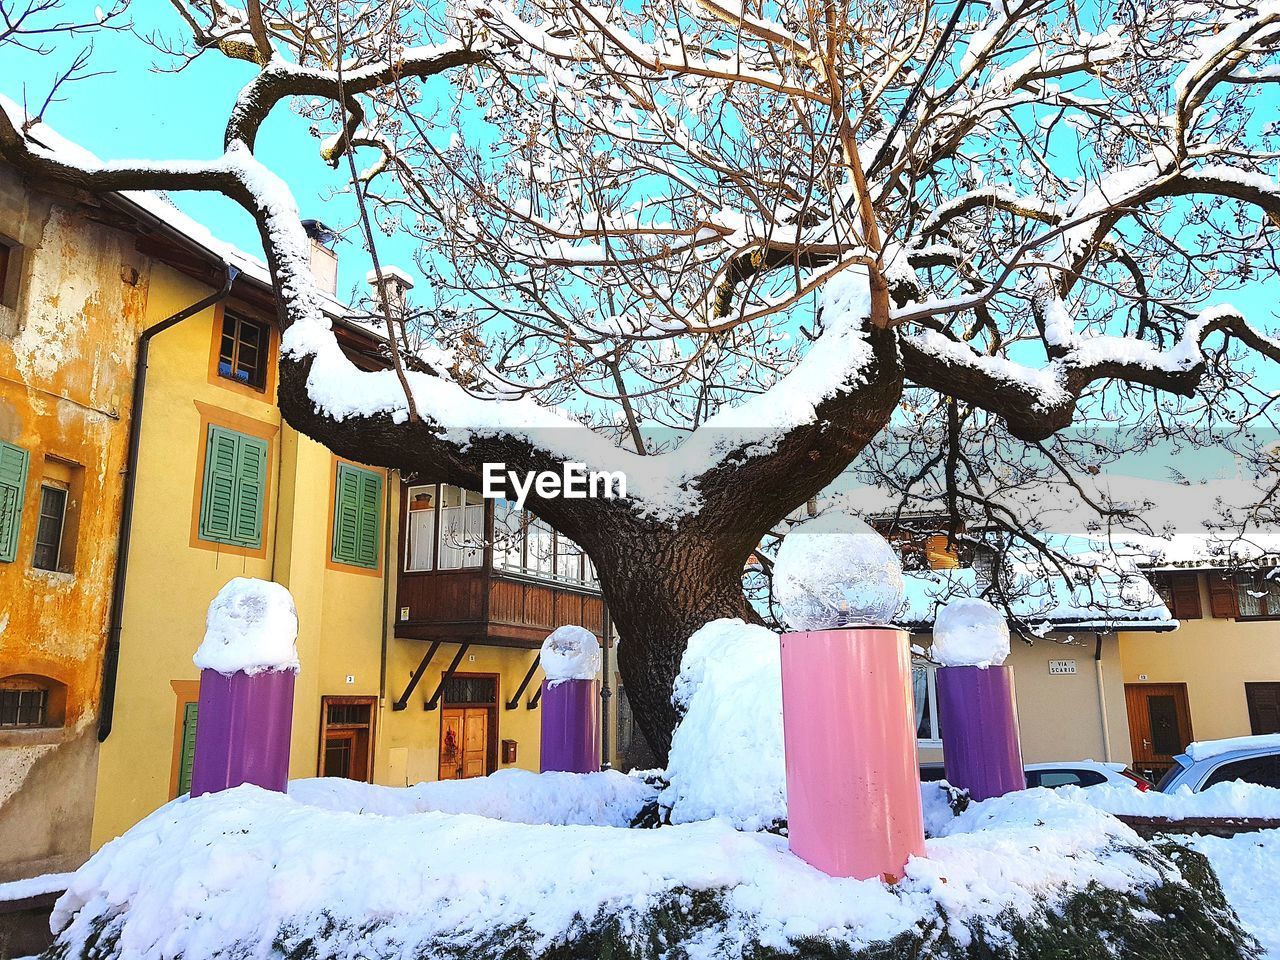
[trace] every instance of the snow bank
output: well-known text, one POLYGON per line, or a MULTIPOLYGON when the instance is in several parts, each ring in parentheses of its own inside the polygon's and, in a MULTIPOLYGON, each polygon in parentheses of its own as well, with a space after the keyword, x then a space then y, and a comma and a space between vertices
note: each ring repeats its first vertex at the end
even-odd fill
POLYGON ((735 619, 720 619, 705 626, 690 638, 674 688, 673 700, 682 717, 673 735, 667 770, 669 785, 660 798, 675 824, 722 816, 739 829, 754 831, 766 828, 786 817, 785 769, 783 755, 780 657, 779 638, 773 631, 735 619))
POLYGON ((0 903, 16 901, 63 891, 67 889, 75 873, 68 872, 45 874, 28 878, 0 883, 0 903))
POLYGON ((933 659, 944 666, 975 666, 984 668, 1003 664, 1010 651, 1010 636, 1007 622, 1002 614, 990 603, 976 598, 955 598, 939 609, 935 622, 930 653, 933 659))
POLYGON ((602 659, 599 643, 594 634, 582 627, 573 625, 566 625, 558 628, 545 639, 541 649, 541 665, 550 687, 570 679, 593 680, 599 676, 602 659))
POLYGON ((388 816, 403 816, 425 812, 468 813, 514 823, 627 827, 646 804, 655 798, 656 789, 642 780, 613 770, 583 774, 552 772, 539 774, 519 769, 505 769, 482 778, 421 783, 411 787, 389 787, 338 778, 316 778, 290 781, 287 794, 303 805, 333 811, 388 816))
POLYGON ((1280 887, 1280 829, 1240 834, 1230 838, 1195 836, 1178 840, 1207 857, 1228 901, 1236 912, 1246 931, 1256 937, 1264 950, 1264 956, 1280 959, 1280 912, 1276 905, 1276 892, 1280 887))
POLYGON ((862 521, 841 511, 831 511, 792 529, 782 541, 773 570, 773 589, 790 627, 798 631, 820 630, 846 624, 887 624, 893 622, 903 602, 904 584, 900 559, 887 541, 862 521))
POLYGON ((1169 879, 1169 868, 1139 854, 1142 843, 1117 821, 1081 804, 1067 803, 1042 790, 978 804, 951 823, 946 837, 928 842, 926 859, 913 859, 898 885, 830 878, 788 853, 785 837, 736 831, 723 819, 651 830, 517 824, 476 816, 428 812, 397 816, 360 815, 308 805, 283 795, 245 786, 228 791, 172 802, 102 849, 77 873, 51 919, 69 956, 81 955, 88 947, 123 958, 277 956, 305 946, 309 957, 357 957, 537 955, 583 935, 584 927, 612 922, 636 938, 653 935, 649 914, 702 891, 719 896, 722 913, 679 947, 690 960, 720 960, 768 950, 789 950, 799 937, 822 938, 854 949, 900 936, 942 931, 963 941, 979 928, 998 930, 1011 911, 1036 916, 1089 886, 1134 893, 1169 879))
POLYGON ((202 669, 211 669, 228 676, 239 671, 252 675, 266 671, 300 670, 296 646, 298 625, 296 609, 289 590, 280 584, 251 578, 238 577, 231 580, 221 589, 210 605, 206 620, 206 633, 193 658, 195 665, 202 669))
POLYGON ((1268 734, 1264 735, 1248 736, 1207 741, 1199 741, 1189 744, 1185 752, 1191 759, 1199 761, 1233 751, 1262 748, 1273 749, 1280 749, 1280 734, 1268 734))
POLYGON ((1236 781, 1217 784, 1200 793, 1193 793, 1186 785, 1170 795, 1154 791, 1138 791, 1127 785, 1105 784, 1084 788, 1071 786, 1060 788, 1064 795, 1116 815, 1166 818, 1174 820, 1204 817, 1223 817, 1280 819, 1280 789, 1236 781))

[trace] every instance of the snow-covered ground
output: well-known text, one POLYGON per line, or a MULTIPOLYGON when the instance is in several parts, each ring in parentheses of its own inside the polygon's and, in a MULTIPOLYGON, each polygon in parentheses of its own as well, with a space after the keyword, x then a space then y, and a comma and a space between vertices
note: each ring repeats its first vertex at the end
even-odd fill
MULTIPOLYGON (((79 948, 105 922, 118 937, 118 957, 208 956, 238 943, 248 956, 268 956, 274 943, 316 940, 321 956, 377 957, 466 947, 500 934, 537 952, 606 917, 627 924, 699 890, 721 895, 727 918, 691 948, 694 957, 727 958, 751 942, 782 948, 798 937, 824 936, 861 946, 909 931, 943 929, 961 941, 1008 910, 1028 915, 1090 885, 1131 892, 1162 881, 1160 868, 1134 854, 1141 841, 1117 820, 1089 806, 1040 789, 982 803, 946 823, 900 884, 828 878, 791 854, 781 836, 737 831, 723 818, 648 830, 584 824, 520 823, 467 813, 416 812, 426 787, 395 791, 309 780, 287 797, 248 786, 218 794, 174 801, 104 848, 77 873, 52 917, 66 944, 79 948)), ((529 806, 564 823, 570 810, 590 811, 601 795, 625 796, 609 776, 561 774, 548 795, 593 797, 529 806)), ((456 806, 500 810, 516 778, 471 782, 456 806)), ((605 821, 616 819, 607 801, 595 807, 605 821)))
POLYGON ((1218 817, 1280 819, 1280 789, 1241 782, 1223 782, 1197 794, 1185 786, 1171 795, 1153 791, 1139 791, 1126 784, 1106 785, 1085 788, 1075 787, 1060 788, 1064 795, 1073 797, 1113 814, 1135 816, 1168 818, 1172 820, 1206 817, 1218 817))
POLYGON ((1245 929, 1259 940, 1267 957, 1280 960, 1280 903, 1276 897, 1280 886, 1280 830, 1269 830, 1239 835, 1230 838, 1204 837, 1179 838, 1186 844, 1207 857, 1222 886, 1226 898, 1238 915, 1245 929))

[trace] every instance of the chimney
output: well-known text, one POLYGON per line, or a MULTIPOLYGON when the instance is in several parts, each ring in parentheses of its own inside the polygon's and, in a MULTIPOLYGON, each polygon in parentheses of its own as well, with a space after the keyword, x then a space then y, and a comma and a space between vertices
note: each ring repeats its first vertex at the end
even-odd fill
MULTIPOLYGON (((404 315, 408 291, 413 288, 414 282, 411 276, 403 270, 394 266, 383 266, 381 270, 382 284, 386 294, 386 299, 394 318, 400 318, 404 315)), ((375 313, 381 313, 382 303, 378 288, 378 274, 371 269, 366 276, 375 313)))
POLYGON ((338 259, 336 252, 332 248, 336 238, 334 231, 319 220, 310 219, 302 221, 303 228, 310 241, 310 269, 314 281, 319 288, 331 296, 336 296, 338 259))

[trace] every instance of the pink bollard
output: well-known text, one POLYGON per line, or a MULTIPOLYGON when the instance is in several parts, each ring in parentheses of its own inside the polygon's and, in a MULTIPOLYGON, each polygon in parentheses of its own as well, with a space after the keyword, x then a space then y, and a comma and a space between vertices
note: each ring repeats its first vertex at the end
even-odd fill
POLYGON ((195 797, 249 783, 283 793, 287 787, 295 674, 294 670, 268 670, 250 675, 240 671, 227 675, 204 668, 201 672, 200 693, 190 796, 195 797))
POLYGON ((863 627, 783 634, 781 638, 782 687, 789 840, 792 852, 828 875, 864 879, 879 877, 891 882, 902 878, 908 857, 923 855, 925 849, 908 638, 904 631, 887 627, 863 627))

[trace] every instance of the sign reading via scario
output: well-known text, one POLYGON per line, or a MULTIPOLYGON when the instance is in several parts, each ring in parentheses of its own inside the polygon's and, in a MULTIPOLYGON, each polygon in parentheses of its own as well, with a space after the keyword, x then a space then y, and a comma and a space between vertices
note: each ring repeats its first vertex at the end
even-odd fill
POLYGON ((1076 660, 1051 660, 1048 662, 1049 668, 1050 675, 1071 675, 1076 674, 1076 660))

